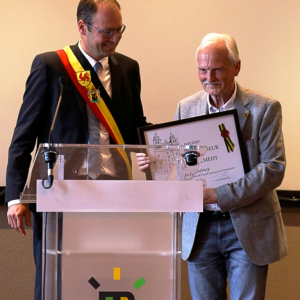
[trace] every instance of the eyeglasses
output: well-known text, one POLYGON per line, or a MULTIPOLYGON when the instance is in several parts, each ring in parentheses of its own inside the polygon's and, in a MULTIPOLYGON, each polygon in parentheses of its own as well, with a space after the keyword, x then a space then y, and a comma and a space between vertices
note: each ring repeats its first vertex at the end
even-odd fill
POLYGON ((104 38, 108 38, 112 36, 114 33, 115 31, 119 37, 120 36, 124 33, 124 32, 126 28, 126 26, 124 24, 120 27, 116 29, 109 29, 104 31, 94 26, 89 23, 86 22, 87 25, 92 27, 96 29, 97 31, 101 33, 104 38))

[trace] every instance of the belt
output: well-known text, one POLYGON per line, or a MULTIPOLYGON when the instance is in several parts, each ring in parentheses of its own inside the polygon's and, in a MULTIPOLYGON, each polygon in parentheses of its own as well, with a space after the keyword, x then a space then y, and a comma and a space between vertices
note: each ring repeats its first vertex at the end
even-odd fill
POLYGON ((222 213, 221 211, 209 211, 205 210, 204 212, 200 213, 201 218, 207 220, 213 221, 226 220, 230 219, 231 217, 229 212, 222 213))

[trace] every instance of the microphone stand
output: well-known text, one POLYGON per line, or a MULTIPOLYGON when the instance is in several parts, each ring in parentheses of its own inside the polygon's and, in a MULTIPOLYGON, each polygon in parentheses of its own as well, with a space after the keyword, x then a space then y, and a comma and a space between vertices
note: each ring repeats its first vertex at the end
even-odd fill
POLYGON ((61 101, 63 93, 64 81, 63 76, 59 77, 58 82, 60 85, 60 94, 58 102, 53 120, 51 126, 49 134, 49 139, 48 148, 49 149, 44 152, 44 159, 47 164, 48 184, 46 187, 45 182, 46 179, 47 181, 47 177, 42 180, 42 186, 46 189, 48 189, 52 187, 54 178, 53 173, 53 168, 56 161, 57 154, 56 150, 52 149, 52 145, 51 141, 53 129, 54 127, 61 101))

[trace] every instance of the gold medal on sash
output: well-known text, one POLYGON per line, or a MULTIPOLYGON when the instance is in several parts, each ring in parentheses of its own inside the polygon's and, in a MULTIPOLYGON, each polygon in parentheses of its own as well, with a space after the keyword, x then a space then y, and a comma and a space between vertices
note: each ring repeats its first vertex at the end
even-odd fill
MULTIPOLYGON (((90 85, 91 81, 91 75, 89 69, 88 71, 84 71, 76 72, 77 80, 80 85, 84 87, 88 87, 90 85)), ((87 94, 89 99, 92 103, 97 103, 99 102, 101 97, 100 92, 99 90, 89 90, 87 94)))
POLYGON ((89 100, 93 103, 97 103, 99 102, 101 97, 100 95, 100 91, 98 90, 92 90, 94 91, 90 91, 87 93, 88 95, 89 100))

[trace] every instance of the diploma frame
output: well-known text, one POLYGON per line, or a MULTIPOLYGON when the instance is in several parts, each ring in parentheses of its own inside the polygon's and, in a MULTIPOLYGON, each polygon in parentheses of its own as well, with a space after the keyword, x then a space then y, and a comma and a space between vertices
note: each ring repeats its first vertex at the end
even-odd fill
MULTIPOLYGON (((210 135, 210 130, 215 132, 214 139, 218 133, 221 139, 218 147, 226 149, 229 154, 234 152, 234 158, 231 163, 238 173, 232 178, 242 178, 249 170, 247 161, 247 157, 244 146, 242 142, 240 127, 236 109, 227 111, 195 117, 169 122, 138 128, 140 143, 144 145, 177 145, 181 147, 184 145, 191 144, 195 141, 201 146, 206 146, 211 147, 217 143, 211 141, 210 135), (234 149, 228 151, 225 139, 221 135, 221 130, 223 129, 229 133, 229 139, 234 143, 234 149), (206 131, 209 131, 204 137, 202 133, 206 131), (166 138, 167 134, 170 137, 166 138), (219 128, 215 129, 217 125, 219 128), (191 139, 193 135, 193 142, 191 139), (221 125, 225 126, 224 129, 221 125), (227 130, 227 124, 229 130, 227 130)), ((218 165, 221 168, 224 163, 225 166, 230 156, 225 154, 223 149, 219 158, 218 165)), ((146 174, 148 179, 158 179, 153 177, 153 173, 149 174, 146 174)))

